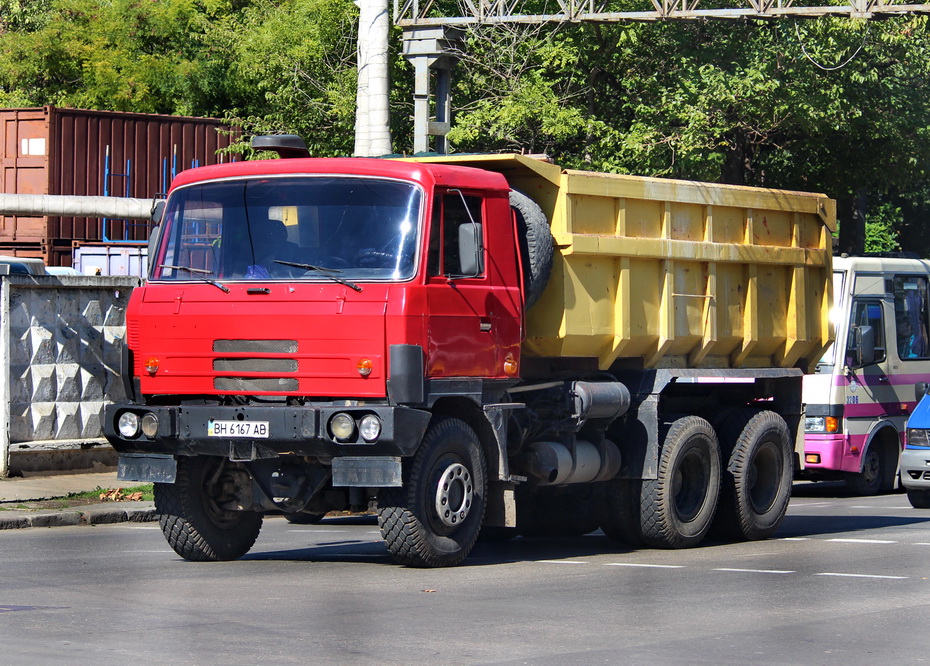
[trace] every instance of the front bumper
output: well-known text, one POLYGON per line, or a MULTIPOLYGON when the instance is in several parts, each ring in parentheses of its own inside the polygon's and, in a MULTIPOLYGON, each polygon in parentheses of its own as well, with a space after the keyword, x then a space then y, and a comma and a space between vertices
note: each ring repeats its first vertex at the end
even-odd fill
POLYGON ((426 411, 400 406, 381 405, 345 406, 330 404, 318 404, 295 407, 278 405, 220 406, 163 406, 153 407, 130 404, 112 404, 105 407, 104 434, 113 447, 121 453, 184 455, 215 455, 243 461, 294 455, 325 459, 347 456, 410 456, 416 451, 425 432, 431 415, 426 411), (358 435, 350 441, 336 441, 330 433, 328 425, 332 416, 338 413, 347 413, 357 419, 372 413, 380 418, 382 426, 380 438, 369 444, 358 435), (211 436, 208 425, 212 421, 268 422, 267 437, 243 437, 211 436), (153 413, 159 422, 153 438, 141 433, 131 438, 122 437, 116 424, 125 411, 135 412, 141 418, 147 412, 153 413))
POLYGON ((804 440, 805 460, 805 469, 851 472, 859 472, 861 468, 860 456, 849 453, 849 444, 847 436, 843 433, 833 434, 815 434, 807 433, 804 440), (808 454, 820 456, 820 462, 809 462, 807 458, 808 454))
POLYGON ((905 448, 902 452, 900 462, 900 476, 902 483, 906 488, 915 489, 930 489, 930 449, 905 448))

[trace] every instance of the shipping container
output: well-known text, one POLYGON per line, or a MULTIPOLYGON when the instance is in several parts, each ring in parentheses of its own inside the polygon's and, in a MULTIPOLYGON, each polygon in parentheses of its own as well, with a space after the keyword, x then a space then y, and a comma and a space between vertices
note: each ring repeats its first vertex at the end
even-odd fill
POLYGON ((148 267, 147 256, 147 244, 112 244, 75 242, 72 251, 73 261, 72 266, 79 275, 118 276, 133 276, 142 278, 146 276, 148 267))
MULTIPOLYGON (((46 107, 25 109, 0 109, 0 194, 104 195, 148 198, 166 192, 173 175, 182 170, 229 160, 217 152, 229 145, 232 139, 226 125, 215 119, 68 109, 46 107)), ((139 221, 103 220, 97 218, 0 216, 0 251, 9 255, 42 257, 51 265, 71 266, 73 241, 133 242, 142 243, 148 238, 148 225, 139 221)))

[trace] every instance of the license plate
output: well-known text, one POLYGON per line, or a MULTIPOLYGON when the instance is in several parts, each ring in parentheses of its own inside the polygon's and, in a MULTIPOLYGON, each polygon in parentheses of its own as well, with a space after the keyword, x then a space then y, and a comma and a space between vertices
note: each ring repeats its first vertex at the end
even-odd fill
POLYGON ((208 436, 213 437, 256 438, 269 438, 269 422, 265 421, 247 421, 212 420, 208 422, 208 436))

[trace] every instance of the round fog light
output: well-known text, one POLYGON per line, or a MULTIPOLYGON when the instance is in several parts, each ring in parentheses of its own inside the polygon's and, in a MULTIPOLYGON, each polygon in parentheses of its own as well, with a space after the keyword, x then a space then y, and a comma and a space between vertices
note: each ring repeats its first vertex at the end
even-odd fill
POLYGON ((154 438, 157 433, 158 427, 158 419, 154 413, 148 412, 141 418, 141 430, 148 438, 154 438))
POLYGON ((338 413, 330 420, 330 431, 335 440, 347 440, 351 439, 355 432, 355 421, 351 416, 345 413, 338 413))
POLYGON ((130 412, 123 412, 118 419, 118 429, 121 436, 125 438, 133 438, 139 435, 139 419, 136 413, 130 412))
POLYGON ((366 442, 373 442, 378 439, 381 433, 381 422, 378 416, 372 414, 368 414, 361 419, 359 426, 359 430, 362 437, 366 442))

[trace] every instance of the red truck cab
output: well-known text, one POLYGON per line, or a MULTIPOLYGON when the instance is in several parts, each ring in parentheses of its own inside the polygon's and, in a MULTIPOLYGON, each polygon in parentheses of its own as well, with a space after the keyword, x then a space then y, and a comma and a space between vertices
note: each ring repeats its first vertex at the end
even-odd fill
MULTIPOLYGON (((199 536, 226 522, 241 526, 221 534, 240 534, 229 551, 189 549, 193 539, 169 542, 190 559, 237 557, 248 549, 255 516, 269 510, 317 515, 333 508, 366 503, 344 490, 400 487, 404 470, 401 461, 416 454, 432 422, 504 401, 504 392, 518 381, 523 324, 520 259, 507 181, 500 174, 472 168, 371 159, 313 159, 305 158, 232 163, 184 171, 173 182, 158 230, 150 245, 150 279, 133 293, 128 309, 123 376, 130 402, 107 406, 104 430, 120 455, 120 478, 155 482, 162 507, 183 505, 184 487, 208 494, 206 523, 198 525, 201 504, 176 518, 199 536)), ((476 504, 471 479, 486 472, 476 461, 465 478, 453 483, 459 516, 447 519, 451 528, 471 512, 475 535, 483 517, 483 493, 476 504)), ((490 450, 486 456, 495 479, 507 479, 506 465, 490 450)), ((449 463, 442 469, 463 471, 461 463, 449 463)))

